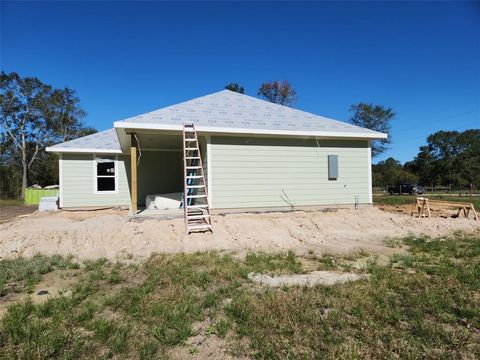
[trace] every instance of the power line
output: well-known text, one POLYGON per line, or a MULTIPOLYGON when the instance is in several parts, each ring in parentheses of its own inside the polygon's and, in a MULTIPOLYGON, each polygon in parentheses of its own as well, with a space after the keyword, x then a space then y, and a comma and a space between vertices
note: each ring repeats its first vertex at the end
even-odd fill
MULTIPOLYGON (((426 135, 425 137, 425 135, 410 137, 400 137, 399 139, 395 138, 392 137, 393 141, 393 144, 398 143, 400 139, 400 143, 405 142, 409 141, 407 140, 423 139, 427 140, 426 139, 430 134, 426 135)), ((478 121, 470 123, 464 124, 463 124, 460 126, 459 126, 445 130, 443 131, 461 131, 460 128, 460 127, 464 128, 469 126, 472 125, 478 125, 479 123, 478 121)), ((437 130, 440 131, 442 130, 437 130)))
MULTIPOLYGON (((449 120, 455 118, 464 116, 472 113, 479 112, 480 110, 480 109, 475 109, 477 110, 472 110, 465 112, 449 116, 444 118, 426 121, 422 121, 422 125, 440 122, 442 121, 449 120)), ((396 133, 400 133, 404 132, 411 131, 410 129, 401 129, 397 131, 396 132, 396 133)))

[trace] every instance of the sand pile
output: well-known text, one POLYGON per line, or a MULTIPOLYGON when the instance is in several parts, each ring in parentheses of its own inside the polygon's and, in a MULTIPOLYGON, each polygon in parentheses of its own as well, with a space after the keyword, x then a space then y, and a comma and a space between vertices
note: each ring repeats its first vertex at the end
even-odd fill
POLYGON ((0 258, 16 256, 30 256, 37 253, 48 254, 71 254, 81 259, 105 257, 111 259, 137 257, 147 257, 154 253, 167 253, 221 250, 242 252, 250 250, 261 251, 279 251, 292 250, 300 254, 310 251, 317 253, 349 253, 363 249, 367 251, 387 254, 395 250, 384 246, 383 239, 424 234, 432 236, 448 235, 457 230, 469 232, 480 230, 480 221, 447 218, 418 219, 402 214, 388 213, 373 207, 358 210, 348 209, 326 212, 322 211, 283 213, 243 214, 218 215, 213 217, 214 233, 193 234, 187 237, 184 230, 183 219, 168 220, 146 219, 141 221, 128 219, 125 212, 68 212, 62 211, 51 214, 38 214, 0 225, 0 258))

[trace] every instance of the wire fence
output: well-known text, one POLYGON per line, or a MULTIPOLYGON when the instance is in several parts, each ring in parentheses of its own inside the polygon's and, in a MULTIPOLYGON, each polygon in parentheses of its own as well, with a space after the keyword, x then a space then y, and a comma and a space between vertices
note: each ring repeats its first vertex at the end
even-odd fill
MULTIPOLYGON (((465 188, 466 187, 458 188, 446 186, 423 186, 424 192, 422 195, 443 195, 448 196, 463 197, 480 196, 480 189, 476 189, 475 187, 471 187, 465 188)), ((387 186, 383 187, 373 187, 373 196, 389 195, 388 187, 387 186)))

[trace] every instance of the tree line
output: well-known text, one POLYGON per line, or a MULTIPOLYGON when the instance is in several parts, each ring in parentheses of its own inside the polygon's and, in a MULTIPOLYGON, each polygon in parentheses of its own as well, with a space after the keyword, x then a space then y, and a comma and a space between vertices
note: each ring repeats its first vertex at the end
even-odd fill
POLYGON ((415 182, 425 186, 447 186, 453 189, 477 189, 480 185, 480 129, 470 129, 462 132, 456 131, 438 131, 427 137, 427 145, 421 146, 418 153, 412 161, 408 161, 403 165, 392 157, 373 165, 372 181, 374 186, 383 187, 406 181, 415 182))
POLYGON ((66 87, 59 89, 43 83, 37 77, 22 77, 15 72, 7 73, 1 71, 0 76, 0 112, 1 116, 0 151, 0 191, 3 198, 23 197, 25 190, 29 184, 51 185, 58 184, 58 163, 55 156, 44 151, 47 146, 96 132, 93 128, 85 126, 82 120, 86 115, 74 90, 66 87))

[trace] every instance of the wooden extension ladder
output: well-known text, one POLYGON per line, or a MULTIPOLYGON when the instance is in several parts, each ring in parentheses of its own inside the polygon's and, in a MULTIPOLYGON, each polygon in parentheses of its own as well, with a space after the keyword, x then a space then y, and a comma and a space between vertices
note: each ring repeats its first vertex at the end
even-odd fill
POLYGON ((184 217, 187 235, 194 231, 204 231, 208 230, 212 231, 211 214, 208 199, 208 193, 206 184, 198 139, 194 124, 184 124, 183 131, 184 176, 184 191, 182 200, 184 211, 184 217))

